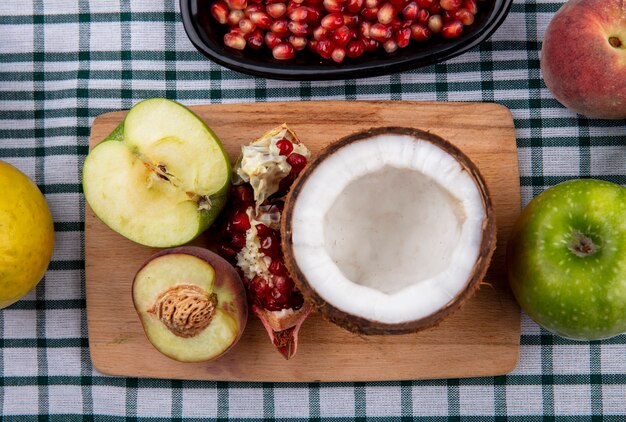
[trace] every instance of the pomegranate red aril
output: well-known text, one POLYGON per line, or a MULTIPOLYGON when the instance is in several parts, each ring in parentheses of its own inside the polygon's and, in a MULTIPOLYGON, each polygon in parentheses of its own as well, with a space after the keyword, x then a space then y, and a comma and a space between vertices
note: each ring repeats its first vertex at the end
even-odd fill
POLYGON ((308 41, 306 37, 301 37, 293 35, 291 35, 288 39, 289 43, 292 45, 295 50, 296 51, 300 51, 307 47, 306 46, 308 41))
POLYGON ((287 16, 297 8, 301 6, 301 4, 297 3, 296 3, 292 0, 287 3, 287 16))
POLYGON ((229 26, 237 26, 240 20, 244 18, 245 15, 243 11, 239 10, 233 10, 231 11, 230 11, 227 18, 227 22, 229 26))
POLYGON ((235 9, 242 10, 246 8, 247 6, 247 0, 225 0, 226 3, 229 9, 235 9))
POLYGON ((382 0, 365 0, 365 8, 373 9, 374 8, 378 8, 380 5, 380 1, 382 0))
POLYGON ((440 0, 440 6, 445 10, 454 11, 460 8, 463 0, 440 0))
POLYGON ((394 39, 389 39, 383 43, 383 47, 387 53, 391 53, 395 52, 398 48, 398 44, 396 43, 394 39))
POLYGON ((272 51, 273 57, 278 60, 289 60, 293 58, 295 54, 295 50, 293 46, 289 43, 281 43, 273 48, 272 51))
POLYGON ((398 47, 400 48, 404 48, 408 46, 410 42, 411 36, 411 31, 410 27, 408 28, 403 28, 397 31, 395 35, 395 41, 398 47))
MULTIPOLYGON (((280 242, 276 236, 272 234, 272 235, 267 236, 261 240, 260 245, 260 249, 262 253, 270 257, 275 258, 280 257, 282 253, 281 249, 280 242)), ((289 46, 293 52, 293 48, 288 44, 280 44, 277 48, 284 45, 289 46)), ((275 48, 273 51, 277 49, 275 48)))
POLYGON ((369 38, 370 38, 370 34, 372 23, 368 21, 364 21, 359 24, 359 31, 362 37, 369 38))
POLYGON ((361 10, 360 15, 365 19, 371 21, 375 21, 376 19, 377 21, 379 8, 377 7, 373 7, 375 8, 365 8, 361 10))
POLYGON ((447 22, 457 20, 455 16, 454 17, 455 12, 444 10, 441 14, 443 22, 447 22))
MULTIPOLYGON (((403 26, 403 22, 398 18, 396 16, 389 24, 389 25, 395 33, 397 31, 403 26)), ((410 26, 410 24, 406 26, 410 26)))
POLYGON ((336 62, 336 63, 340 63, 344 60, 346 53, 344 48, 342 47, 337 47, 332 51, 331 56, 332 60, 336 62))
POLYGON ((442 19, 440 15, 431 15, 429 19, 427 25, 428 29, 433 33, 437 34, 440 33, 443 25, 443 23, 442 19))
POLYGON ((288 24, 289 31, 293 34, 297 36, 305 36, 309 34, 309 28, 308 24, 299 22, 291 21, 288 24))
POLYGON ((428 8, 429 12, 432 14, 437 14, 441 12, 442 8, 440 4, 438 3, 434 3, 433 5, 428 8))
POLYGON ((307 158, 302 155, 297 153, 293 153, 288 156, 288 157, 286 161, 292 168, 291 172, 298 173, 306 166, 307 162, 307 158))
POLYGON ((396 10, 402 10, 404 7, 410 0, 389 0, 389 2, 393 5, 396 10))
POLYGON ((225 245, 224 243, 219 246, 218 253, 222 256, 228 259, 233 259, 237 255, 238 251, 237 251, 229 245, 225 245))
POLYGON ((353 13, 357 13, 363 8, 364 4, 364 0, 348 0, 346 4, 346 7, 349 12, 353 13))
POLYGON ((320 20, 323 12, 323 10, 316 8, 312 7, 308 7, 308 12, 307 23, 313 24, 317 24, 320 20))
POLYGON ((229 47, 238 50, 243 50, 246 45, 246 41, 241 33, 237 31, 230 31, 224 35, 224 44, 229 47))
POLYGON ((362 43, 363 41, 364 47, 364 51, 367 52, 373 52, 379 49, 381 44, 377 41, 373 39, 369 38, 361 38, 362 43))
POLYGON ((363 54, 365 47, 363 41, 359 40, 352 40, 348 45, 346 49, 346 55, 351 58, 355 58, 359 57, 363 54))
POLYGON ((264 39, 263 32, 259 29, 257 29, 251 33, 248 37, 247 40, 247 45, 251 47, 250 48, 254 49, 258 49, 262 47, 264 44, 264 39))
POLYGON ((425 9, 422 9, 418 11, 416 19, 417 23, 426 24, 430 16, 430 12, 429 11, 425 9))
POLYGON ((285 35, 289 34, 289 29, 288 25, 289 21, 286 19, 279 19, 274 21, 270 27, 270 30, 278 36, 285 36, 285 35))
POLYGON ((417 4, 419 7, 420 8, 425 8, 427 9, 436 4, 436 0, 416 0, 417 4))
POLYGON ((236 233, 238 234, 234 234, 231 238, 231 244, 235 250, 239 251, 245 247, 246 243, 246 237, 244 233, 236 233))
POLYGON ((287 275, 288 273, 286 268, 280 259, 273 259, 270 264, 268 268, 268 270, 271 274, 278 275, 287 275))
POLYGON ((267 32, 265 36, 265 42, 268 47, 268 48, 272 49, 276 47, 278 45, 284 42, 284 40, 276 34, 272 32, 267 32))
POLYGON ((231 222, 231 226, 233 231, 243 233, 251 228, 250 221, 248 215, 244 212, 238 212, 233 218, 231 222))
POLYGON ((214 19, 221 24, 227 24, 228 22, 229 8, 224 1, 218 1, 213 3, 210 8, 210 12, 214 19))
POLYGON ((416 2, 412 1, 405 6, 402 11, 402 15, 405 20, 414 20, 417 18, 417 14, 419 10, 419 8, 416 2))
POLYGON ((394 6, 387 2, 382 5, 379 9, 377 14, 378 22, 386 25, 390 23, 394 19, 396 12, 394 6))
POLYGON ((359 16, 355 14, 349 14, 345 13, 343 14, 344 20, 344 25, 352 29, 355 29, 359 23, 359 16))
POLYGON ((475 16, 478 12, 478 8, 476 0, 464 0, 463 3, 463 8, 467 9, 467 10, 475 16))
POLYGON ((314 41, 315 40, 319 41, 321 40, 330 38, 332 35, 331 31, 328 30, 320 26, 316 28, 315 28, 313 32, 314 41))
POLYGON ((441 35, 445 38, 451 39, 452 38, 456 38, 462 34, 463 30, 463 24, 459 21, 451 21, 444 23, 442 28, 441 35))
POLYGON ((324 0, 323 5, 324 9, 330 13, 338 13, 343 12, 345 8, 344 4, 340 2, 337 0, 324 0))
POLYGON ((380 42, 384 42, 389 39, 390 39, 393 33, 392 29, 388 26, 380 23, 374 23, 370 29, 370 37, 375 40, 380 42))
POLYGON ((315 39, 311 39, 313 40, 309 40, 307 44, 307 49, 309 52, 317 54, 317 46, 319 41, 315 39))
POLYGON ((278 19, 285 15, 287 11, 287 6, 283 3, 271 3, 273 4, 268 4, 266 7, 266 11, 272 18, 277 19, 278 19))
POLYGON ((258 27, 262 29, 269 29, 271 25, 273 22, 273 20, 267 13, 263 12, 254 12, 256 13, 252 13, 249 17, 252 22, 258 27))
POLYGON ((350 41, 352 37, 352 31, 346 26, 342 26, 334 31, 332 38, 336 46, 341 47, 345 47, 350 41))
POLYGON ((454 13, 454 17, 458 20, 465 26, 470 26, 474 21, 474 16, 469 10, 462 8, 455 12, 454 13))
POLYGON ((268 236, 273 234, 273 230, 267 226, 263 224, 260 223, 255 225, 255 228, 257 232, 257 235, 262 239, 268 236))
POLYGON ((252 33, 256 28, 256 26, 250 19, 246 18, 245 18, 241 20, 240 20, 238 25, 240 30, 244 35, 252 33))
POLYGON ((258 298, 263 298, 270 292, 271 288, 267 280, 257 275, 250 281, 249 288, 254 294, 258 298))
POLYGON ((291 292, 295 286, 295 285, 292 279, 284 275, 280 275, 274 278, 274 288, 282 295, 287 297, 291 292))
POLYGON ((331 13, 322 18, 321 22, 321 26, 329 30, 335 30, 344 25, 344 21, 342 13, 331 13))
POLYGON ((238 203, 248 204, 253 202, 254 198, 253 191, 250 185, 246 184, 241 185, 233 187, 233 194, 234 200, 238 203))
POLYGON ((426 41, 431 38, 432 32, 428 28, 421 24, 413 24, 411 27, 411 38, 417 42, 421 42, 426 41))
POLYGON ((246 7, 244 11, 246 16, 248 16, 249 17, 252 13, 263 12, 264 10, 263 6, 262 6, 258 4, 254 4, 246 7))
POLYGON ((309 8, 305 6, 301 6, 296 8, 289 14, 289 18, 293 21, 300 22, 304 22, 307 20, 309 13, 309 8))

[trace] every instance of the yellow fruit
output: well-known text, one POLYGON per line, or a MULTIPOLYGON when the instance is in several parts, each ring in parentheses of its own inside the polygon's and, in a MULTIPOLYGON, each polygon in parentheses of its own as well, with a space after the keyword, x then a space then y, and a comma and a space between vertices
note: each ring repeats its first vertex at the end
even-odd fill
POLYGON ((52 217, 44 197, 35 184, 26 176, 14 167, 0 160, 0 308, 6 307, 17 301, 28 293, 43 277, 51 258, 54 244, 54 231, 52 217))

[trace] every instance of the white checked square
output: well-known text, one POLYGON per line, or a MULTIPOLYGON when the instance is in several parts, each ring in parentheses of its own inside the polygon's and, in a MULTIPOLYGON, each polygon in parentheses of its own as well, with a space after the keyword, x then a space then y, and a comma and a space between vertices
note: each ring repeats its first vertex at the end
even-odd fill
POLYGON ((460 404, 460 413, 463 415, 492 415, 494 412, 494 386, 459 386, 460 404))
POLYGON ((16 338, 36 338, 36 311, 33 309, 11 309, 10 307, 1 311, 3 315, 4 324, 3 325, 3 337, 7 339, 16 338))
POLYGON ((47 348, 47 357, 48 375, 53 376, 81 376, 81 349, 77 347, 69 347, 57 348, 47 348))
POLYGON ((319 390, 320 412, 320 416, 325 417, 354 417, 355 407, 354 389, 350 387, 325 387, 321 386, 319 390))
POLYGON ((45 195, 49 207, 53 216, 54 221, 81 221, 80 210, 80 198, 82 194, 76 193, 49 193, 45 195))
POLYGON ((120 13, 120 3, 122 2, 116 1, 113 2, 109 1, 90 1, 89 4, 89 10, 91 14, 100 13, 120 13))
POLYGON ((588 344, 583 344, 579 345, 553 345, 553 370, 554 374, 589 374, 590 370, 590 349, 588 344))
POLYGON ((162 13, 164 10, 164 2, 162 2, 151 0, 133 0, 130 4, 131 12, 153 12, 162 13))
POLYGON ((578 175, 580 171, 579 161, 580 152, 577 147, 544 147, 542 150, 542 156, 544 176, 574 176, 578 175))
POLYGON ((184 417, 193 418, 191 417, 201 418, 216 418, 218 414, 217 392, 217 388, 205 389, 201 389, 193 388, 184 390, 182 397, 182 413, 184 417))
MULTIPOLYGON (((608 344, 601 346, 601 372, 604 374, 623 374, 626 370, 626 344, 608 344)), ((624 410, 626 414, 626 400, 625 402, 624 410)))
POLYGON ((402 414, 401 397, 401 391, 400 387, 388 386, 382 386, 380 387, 366 387, 366 414, 373 417, 384 416, 398 416, 402 414))
POLYGON ((25 31, 23 25, 1 25, 0 36, 3 40, 10 40, 10 42, 0 42, 0 54, 22 53, 29 52, 33 52, 34 48, 34 36, 33 31, 25 31))
POLYGON ((62 13, 67 14, 77 14, 79 11, 79 2, 72 0, 47 0, 43 2, 44 14, 57 14, 62 11, 62 13))
POLYGON ((38 390, 37 386, 5 386, 2 388, 3 396, 3 414, 7 416, 10 415, 34 415, 38 414, 38 407, 39 399, 38 390))
POLYGON ((518 375, 532 375, 541 374, 541 347, 534 345, 520 345, 520 353, 517 367, 514 369, 513 374, 518 375))
POLYGON ((3 376, 7 377, 14 376, 37 376, 38 372, 37 352, 37 348, 9 348, 3 348, 3 376))
POLYGON ((589 385, 554 385, 554 411, 556 416, 577 415, 591 415, 591 394, 589 385))
POLYGON ((92 22, 90 25, 90 51, 121 51, 121 28, 119 23, 115 22, 92 22))
POLYGON ((263 390, 259 388, 236 388, 229 391, 229 417, 234 418, 263 418, 263 390))
POLYGON ((602 388, 603 409, 604 415, 616 415, 623 416, 626 412, 626 384, 622 384, 620 385, 603 385, 602 388))
POLYGON ((48 184, 56 184, 67 183, 68 178, 71 180, 80 180, 82 168, 79 164, 79 157, 76 155, 47 155, 44 159, 46 182, 48 184))
POLYGON ((83 410, 83 400, 81 386, 75 385, 52 385, 48 387, 49 401, 49 413, 54 414, 82 414, 83 410))
POLYGON ((35 180, 36 170, 36 160, 31 158, 21 157, 7 157, 2 160, 15 167, 36 183, 38 182, 35 180))
POLYGON ((58 24, 53 24, 45 25, 43 33, 44 33, 43 47, 45 52, 75 52, 79 51, 79 23, 60 23, 58 24))
POLYGON ((507 414, 511 416, 520 415, 527 415, 542 414, 543 412, 542 387, 538 385, 515 385, 513 386, 506 386, 506 392, 507 414))
POLYGON ((309 417, 309 396, 308 389, 304 388, 274 388, 274 412, 276 417, 281 418, 302 418, 309 417))
POLYGON ((448 409, 447 388, 443 386, 425 386, 423 387, 415 387, 412 389, 413 413, 416 416, 448 416, 448 409))
POLYGON ((163 22, 150 22, 150 24, 146 24, 145 22, 129 22, 130 28, 130 39, 132 42, 132 49, 136 51, 163 51, 165 48, 165 26, 163 22))
POLYGON ((595 147, 590 150, 591 160, 591 169, 592 173, 598 173, 606 175, 620 175, 624 173, 626 169, 626 152, 621 144, 618 146, 611 146, 595 147))
MULTIPOLYGON (((52 257, 53 260, 79 260, 81 257, 81 233, 74 231, 55 231, 55 246, 52 257)), ((55 217, 55 221, 58 221, 55 217)))
POLYGON ((126 415, 126 390, 124 387, 106 386, 95 385, 92 387, 93 409, 94 414, 99 415, 124 416, 126 415))
POLYGON ((57 338, 75 338, 80 337, 81 333, 80 329, 81 321, 81 309, 52 309, 46 311, 46 338, 50 339, 57 338))
POLYGON ((164 388, 141 388, 137 390, 137 416, 142 417, 158 417, 171 416, 172 394, 170 389, 164 388))
POLYGON ((45 291, 46 300, 76 300, 81 299, 81 279, 79 271, 69 270, 56 270, 47 272, 44 280, 39 284, 43 284, 45 291))
POLYGON ((0 16, 23 15, 32 15, 34 11, 33 0, 19 0, 19 7, 15 7, 15 3, 6 1, 0 2, 0 16))

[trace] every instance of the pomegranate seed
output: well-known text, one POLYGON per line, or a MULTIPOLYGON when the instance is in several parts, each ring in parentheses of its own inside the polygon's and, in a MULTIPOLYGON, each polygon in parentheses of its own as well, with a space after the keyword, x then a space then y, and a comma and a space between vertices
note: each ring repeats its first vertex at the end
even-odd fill
POLYGON ((455 12, 454 11, 454 15, 464 26, 468 26, 471 25, 474 21, 474 16, 469 10, 462 8, 455 12))
POLYGON ((331 13, 322 18, 321 22, 321 26, 329 30, 334 30, 344 25, 343 15, 339 13, 331 13))
POLYGON ((235 201, 246 204, 254 201, 253 191, 250 185, 245 184, 243 185, 239 185, 234 187, 233 193, 235 201))
POLYGON ((372 52, 377 50, 380 46, 379 42, 373 39, 367 38, 362 38, 361 40, 364 44, 364 51, 368 52, 372 52))
POLYGON ((333 32, 333 39, 337 47, 344 47, 348 44, 352 37, 352 31, 346 26, 342 26, 333 32))
MULTIPOLYGON (((307 38, 303 37, 298 37, 294 35, 292 35, 287 39, 296 51, 300 51, 304 49, 306 46, 308 41, 307 38)), ((287 154, 282 154, 285 155, 287 154)))
POLYGON ((287 6, 283 3, 271 3, 273 4, 268 4, 266 7, 266 11, 272 18, 276 19, 280 18, 285 15, 287 10, 287 6))
POLYGON ((239 10, 234 10, 229 13, 228 18, 228 25, 233 26, 237 26, 240 20, 244 18, 245 15, 244 15, 243 11, 239 10))
POLYGON ((331 36, 331 32, 323 27, 319 26, 313 31, 313 35, 314 39, 318 41, 320 40, 327 39, 331 36))
POLYGON ((278 35, 272 32, 267 32, 265 36, 265 42, 268 47, 268 48, 272 49, 278 45, 284 42, 284 40, 278 36, 278 35))
POLYGON ((238 234, 233 235, 230 241, 230 243, 234 248, 235 250, 239 251, 245 247, 246 243, 246 239, 245 234, 240 233, 236 233, 238 234))
POLYGON ((288 296, 291 292, 295 286, 293 280, 285 276, 280 275, 275 277, 274 281, 275 289, 279 291, 281 295, 288 296))
POLYGON ((441 14, 443 22, 447 22, 456 20, 455 15, 454 17, 455 12, 444 10, 442 14, 441 14))
POLYGON ((289 32, 288 21, 285 19, 279 19, 274 21, 270 27, 270 30, 276 34, 278 36, 284 36, 288 34, 289 32))
POLYGON ((368 21, 364 21, 360 23, 359 27, 359 31, 362 36, 366 38, 370 38, 370 32, 372 24, 372 23, 368 21))
POLYGON ((264 39, 263 32, 259 29, 257 29, 254 31, 248 36, 247 41, 247 45, 249 46, 253 49, 258 49, 262 47, 264 43, 264 39))
POLYGON ((304 22, 307 20, 309 13, 309 8, 305 6, 301 6, 296 8, 289 14, 289 18, 294 21, 299 22, 304 22))
POLYGON ((418 3, 419 8, 429 8, 435 4, 436 2, 436 0, 417 0, 417 5, 418 3))
POLYGON ((262 12, 264 11, 264 9, 261 5, 257 4, 253 4, 246 7, 244 11, 246 16, 250 17, 249 16, 253 13, 262 12))
POLYGON ((365 8, 378 8, 380 4, 380 0, 365 0, 365 8))
POLYGON ((400 48, 404 48, 408 46, 411 38, 411 29, 409 28, 403 28, 399 30, 398 31, 395 36, 395 43, 396 41, 398 47, 400 48))
POLYGON ((308 7, 308 15, 307 22, 313 24, 318 23, 321 17, 322 11, 312 7, 308 7))
POLYGON ((263 224, 260 223, 255 225, 255 228, 257 232, 258 237, 262 239, 272 234, 273 232, 274 231, 267 226, 263 224))
POLYGON ((366 8, 362 9, 361 13, 360 13, 362 17, 368 20, 372 21, 377 19, 377 17, 379 9, 378 7, 373 7, 375 8, 366 8))
POLYGON ((463 0, 440 0, 440 6, 445 10, 453 11, 458 9, 461 7, 462 3, 463 0))
POLYGON ((239 28, 244 35, 246 34, 250 34, 252 32, 256 29, 256 25, 249 19, 245 18, 239 21, 239 28))
POLYGON ((376 23, 371 26, 370 32, 370 37, 377 41, 383 42, 387 40, 391 37, 393 33, 392 29, 388 26, 380 23, 376 23))
MULTIPOLYGON (((261 240, 260 247, 261 252, 266 255, 273 258, 280 257, 281 254, 280 243, 277 237, 274 234, 267 236, 261 240)), ((282 44, 279 46, 288 46, 291 50, 293 54, 293 49, 290 44, 282 44)), ((275 48, 273 52, 277 49, 275 48)))
POLYGON ((290 21, 288 24, 288 28, 292 33, 293 34, 297 36, 305 36, 309 34, 309 28, 308 24, 294 21, 290 21))
MULTIPOLYGON (((389 25, 392 29, 395 32, 399 30, 403 25, 403 23, 399 18, 395 17, 389 24, 389 25)), ((407 27, 411 25, 409 24, 405 25, 407 26, 407 27)))
POLYGON ((272 18, 267 14, 264 12, 255 12, 250 15, 249 18, 257 27, 264 29, 269 29, 271 25, 273 22, 272 18))
POLYGON ((224 1, 217 1, 211 5, 210 10, 212 16, 216 20, 221 24, 227 24, 228 20, 229 9, 227 5, 224 1))
MULTIPOLYGON (((302 155, 297 153, 292 153, 292 154, 288 156, 287 160, 286 160, 288 164, 290 164, 292 168, 292 172, 298 173, 305 167, 307 163, 307 159, 302 155)), ((320 45, 323 42, 325 41, 320 41, 320 45)), ((337 49, 333 49, 333 51, 335 50, 337 49)), ((332 41, 331 44, 332 46, 332 41)))
POLYGON ((463 8, 467 9, 468 11, 474 15, 476 15, 478 12, 478 7, 476 1, 477 0, 464 0, 463 4, 463 8))
POLYGON ((344 20, 344 24, 348 27, 352 29, 356 28, 359 22, 359 16, 354 14, 343 14, 344 20))
POLYGON ((441 33, 444 38, 455 38, 461 35, 463 31, 463 24, 459 21, 451 21, 443 24, 441 33))
POLYGON ((300 4, 304 3, 304 0, 293 0, 295 3, 300 4))
POLYGON ((346 7, 349 12, 354 13, 358 13, 362 8, 364 4, 364 0, 348 0, 346 4, 346 7))
POLYGON ((422 42, 427 40, 431 38, 432 34, 430 30, 426 27, 420 24, 415 24, 411 26, 411 36, 414 40, 418 42, 422 42))
POLYGON ((413 1, 406 5, 402 11, 402 14, 405 20, 415 20, 417 16, 419 9, 418 4, 413 1))
POLYGON ((263 0, 250 0, 251 2, 256 3, 262 3, 263 0))
POLYGON ((250 283, 250 288, 255 294, 257 298, 261 298, 265 296, 269 293, 270 289, 269 283, 261 277, 257 275, 253 279, 250 283))
POLYGON ((360 40, 352 40, 348 45, 346 49, 346 55, 351 58, 356 58, 362 55, 365 47, 363 42, 360 40))
POLYGON ((233 218, 231 222, 232 230, 236 232, 244 232, 251 228, 249 217, 244 212, 238 212, 233 218))
POLYGON ((417 18, 416 17, 417 22, 422 24, 426 24, 430 16, 430 15, 429 11, 425 9, 422 9, 418 11, 417 18))
POLYGON ((393 39, 389 39, 383 43, 383 47, 387 53, 391 53, 395 52, 398 48, 398 44, 393 39))
POLYGON ((433 5, 428 8, 429 12, 433 14, 439 13, 442 9, 441 5, 438 3, 434 3, 433 5))
POLYGON ((379 9, 377 16, 379 22, 386 25, 390 23, 394 19, 396 11, 395 10, 393 6, 389 3, 384 3, 379 9))
POLYGON ((337 0, 324 0, 323 5, 324 9, 330 13, 336 13, 343 12, 344 10, 344 5, 340 2, 337 0))
POLYGON ((246 42, 243 36, 239 32, 231 31, 224 35, 224 44, 229 47, 238 50, 242 50, 245 48, 246 42))
POLYGON ((225 244, 221 244, 219 248, 219 254, 224 257, 229 258, 233 258, 237 255, 238 251, 237 251, 230 246, 229 246, 225 244))
POLYGON ((228 5, 229 9, 233 9, 242 10, 246 8, 247 6, 247 0, 225 0, 227 5, 228 5))
POLYGON ((293 46, 289 43, 282 43, 272 48, 272 54, 275 59, 280 60, 289 60, 293 58, 295 54, 295 50, 293 46))
POLYGON ((279 260, 273 259, 270 264, 268 268, 268 270, 271 274, 278 275, 287 275, 287 271, 286 268, 283 263, 279 260))
POLYGON ((337 63, 341 63, 344 60, 346 53, 345 49, 342 47, 336 47, 331 54, 331 59, 337 63))
POLYGON ((428 28, 433 33, 437 33, 441 32, 442 27, 443 23, 442 19, 440 15, 431 15, 429 19, 427 24, 428 28))
POLYGON ((309 39, 307 46, 308 51, 312 52, 313 53, 317 53, 318 40, 314 39, 310 40, 309 39))
POLYGON ((293 150, 293 144, 288 139, 284 138, 282 138, 276 142, 276 147, 277 147, 279 151, 279 155, 288 156, 293 150))
POLYGON ((406 0, 389 0, 392 5, 396 10, 400 10, 409 2, 406 0))
POLYGON ((300 4, 295 2, 292 0, 293 1, 289 1, 287 5, 287 12, 286 12, 288 15, 294 10, 298 7, 300 7, 300 4))

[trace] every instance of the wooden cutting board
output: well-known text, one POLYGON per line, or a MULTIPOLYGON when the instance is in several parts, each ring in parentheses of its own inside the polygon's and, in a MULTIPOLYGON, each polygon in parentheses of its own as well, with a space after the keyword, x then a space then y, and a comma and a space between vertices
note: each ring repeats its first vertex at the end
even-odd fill
MULTIPOLYGON (((469 103, 363 101, 355 102, 327 101, 212 105, 190 107, 218 134, 234 163, 240 147, 285 121, 314 153, 327 144, 356 131, 377 126, 407 126, 434 132, 461 148, 478 166, 491 190, 498 226, 498 246, 484 283, 474 297, 459 311, 437 327, 416 334, 395 336, 360 336, 344 331, 316 315, 308 319, 301 328, 298 354, 287 362, 275 351, 259 321, 252 316, 241 340, 233 350, 214 362, 193 364, 176 362, 159 353, 146 339, 131 300, 131 284, 136 270, 155 250, 135 244, 110 230, 86 207, 86 278, 87 308, 90 350, 94 367, 101 373, 121 376, 213 380, 258 381, 364 381, 489 376, 507 373, 515 367, 518 359, 520 334, 520 311, 507 286, 504 264, 505 243, 513 223, 520 211, 520 194, 516 145, 513 121, 508 109, 497 104, 469 103)), ((121 121, 126 112, 112 112, 98 117, 93 123, 90 142, 91 148, 108 135, 121 121)), ((193 244, 204 245, 206 241, 201 238, 193 244)))

